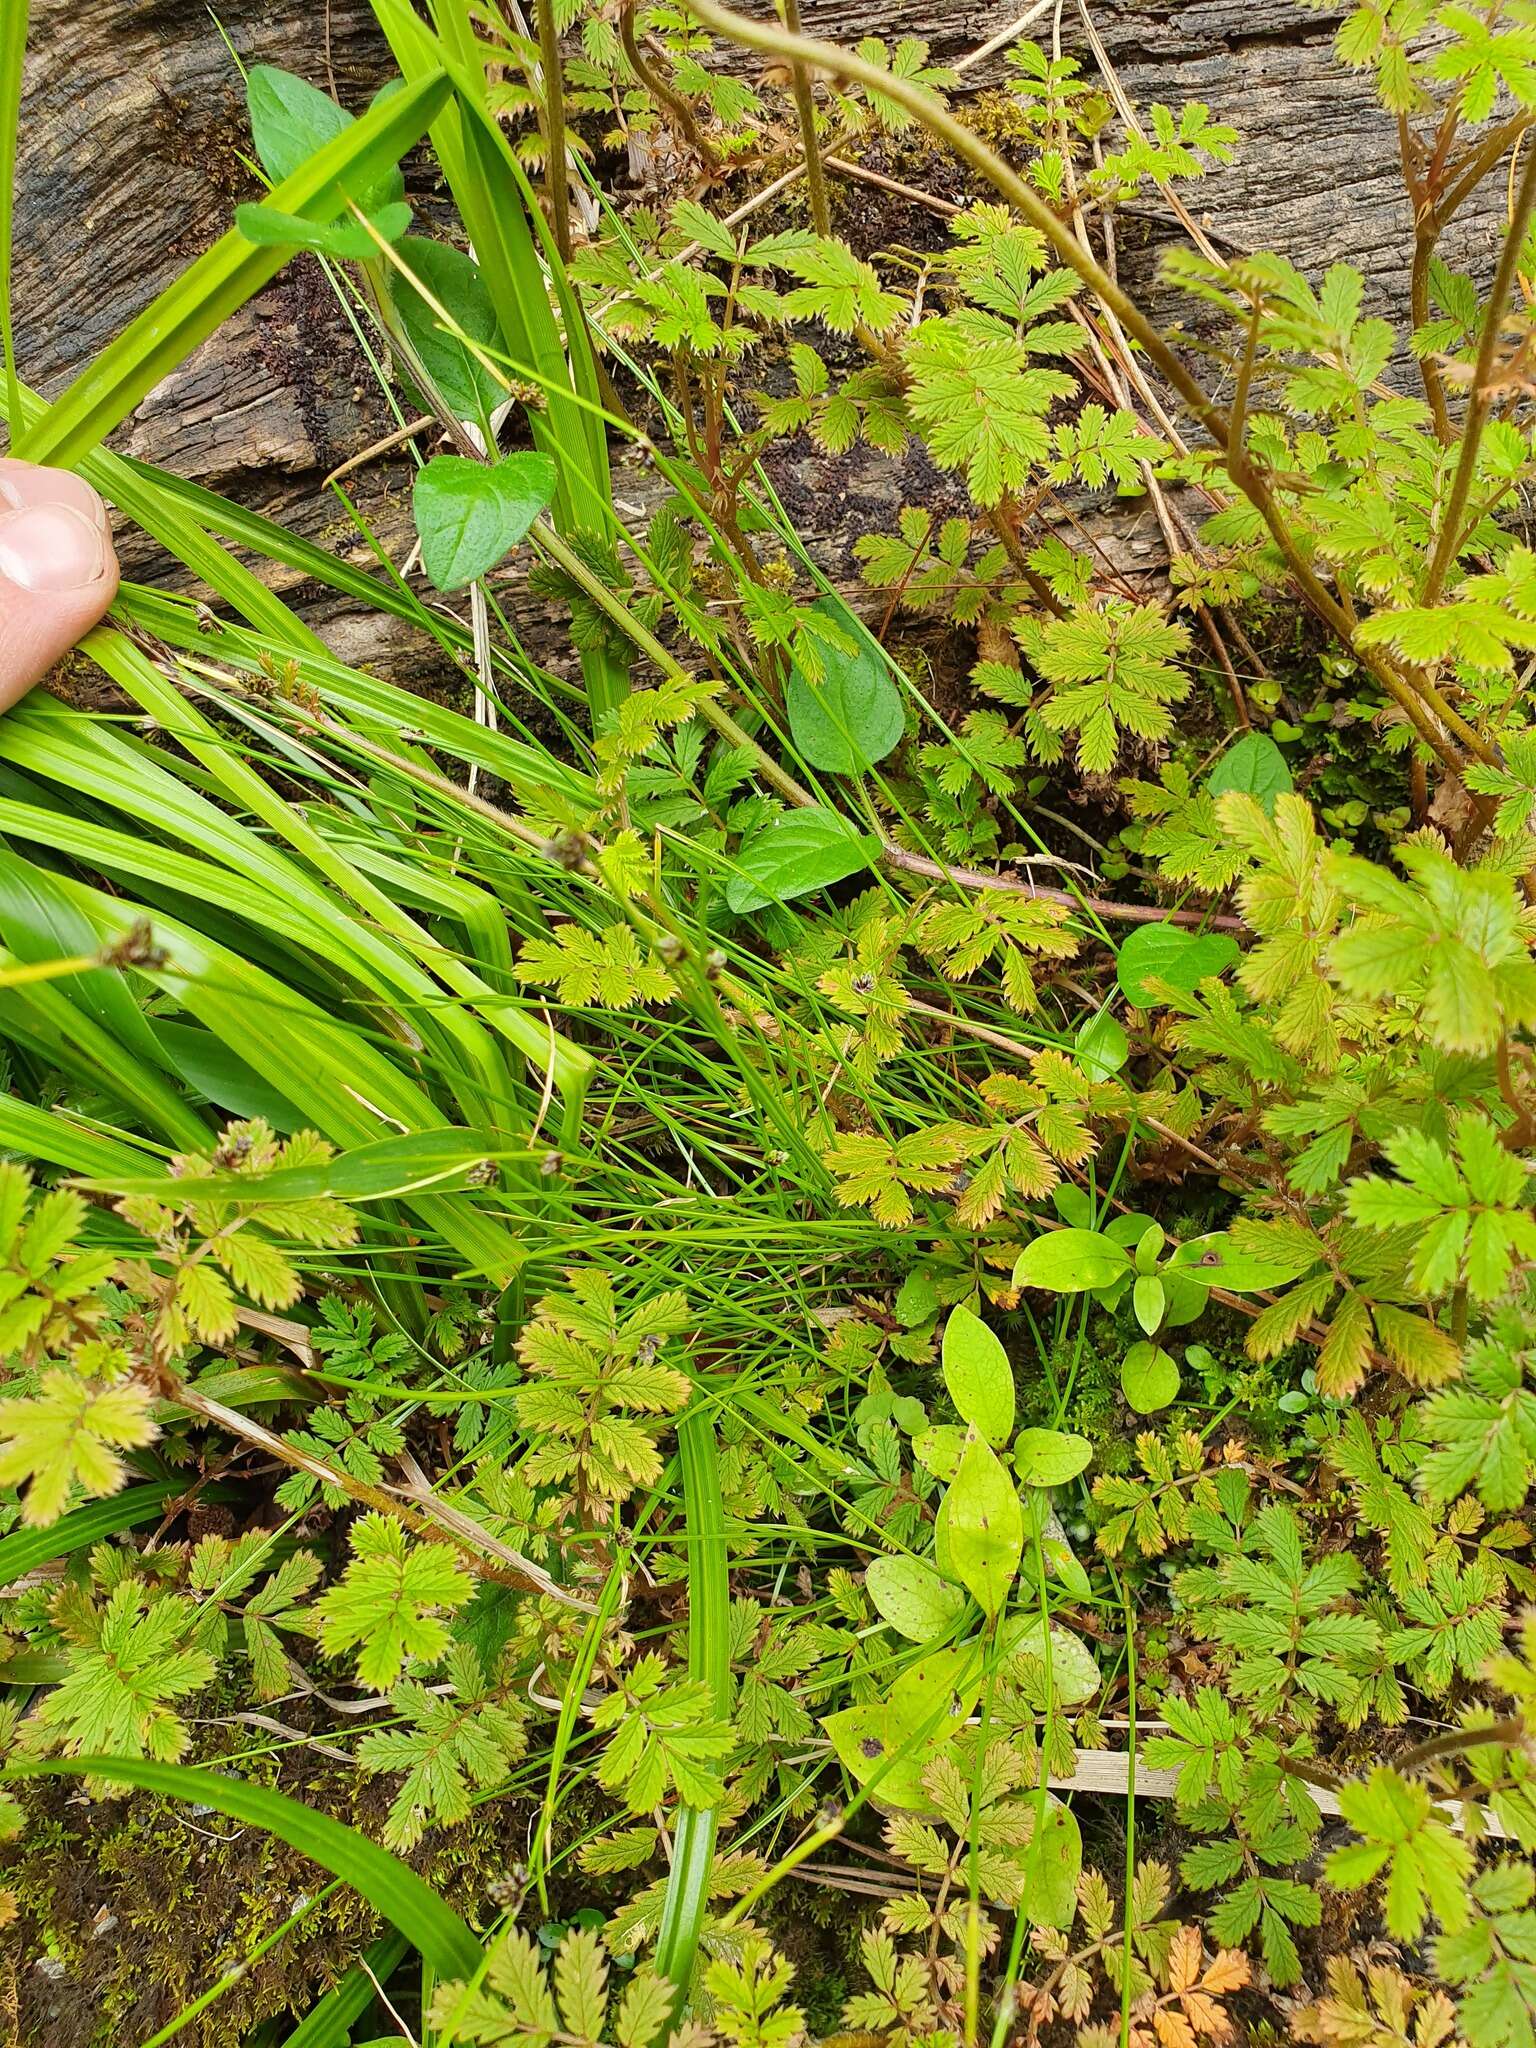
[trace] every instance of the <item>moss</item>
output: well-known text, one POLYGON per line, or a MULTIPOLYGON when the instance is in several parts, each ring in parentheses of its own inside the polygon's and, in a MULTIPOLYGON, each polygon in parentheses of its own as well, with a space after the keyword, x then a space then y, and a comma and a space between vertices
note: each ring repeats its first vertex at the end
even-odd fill
MULTIPOLYGON (((0 2009, 13 2008, 6 2039, 23 2048, 78 2048, 141 2040, 163 2026, 323 1886, 327 1875, 289 1846, 257 1829, 145 1797, 90 1799, 76 1781, 39 1781, 26 1795, 32 1823, 11 1853, 6 1880, 16 1891, 20 1916, 8 1943, 9 1983, 0 1977, 0 2009)), ((379 1919, 356 1893, 342 1885, 182 2033, 188 2048, 237 2048, 265 2019, 304 2013, 379 1932, 379 1919)), ((488 1802, 460 1829, 430 1835, 409 1860, 461 1910, 472 1913, 523 1851, 528 1813, 525 1802, 488 1802)), ((241 1770, 378 1838, 389 1799, 388 1786, 292 1753, 279 1768, 244 1758, 241 1770)))

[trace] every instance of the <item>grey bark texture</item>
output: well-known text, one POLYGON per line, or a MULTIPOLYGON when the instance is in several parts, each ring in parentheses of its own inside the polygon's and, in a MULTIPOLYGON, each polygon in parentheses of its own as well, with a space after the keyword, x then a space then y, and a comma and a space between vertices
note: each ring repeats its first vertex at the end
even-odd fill
MULTIPOLYGON (((253 192, 240 78, 202 0, 34 0, 20 162, 15 293, 21 368, 34 384, 54 392, 228 223, 234 203, 253 192)), ((1282 0, 1092 0, 1093 21, 1133 102, 1202 100, 1243 135, 1238 162, 1185 193, 1220 244, 1281 250, 1314 275, 1345 254, 1369 273, 1374 309, 1401 320, 1407 214, 1392 127, 1373 100, 1368 79, 1341 72, 1328 50, 1343 8, 1307 9, 1282 0)), ((322 478, 392 426, 374 378, 317 265, 301 257, 146 401, 117 444, 367 560, 322 478)), ((847 579, 853 537, 890 521, 903 498, 959 509, 954 480, 859 450, 834 463, 802 444, 776 457, 775 480, 811 551, 833 578, 847 579)), ((366 0, 222 0, 218 15, 240 59, 294 68, 358 108, 391 70, 366 0)), ((855 8, 810 0, 807 30, 836 39, 922 33, 949 62, 991 38, 1022 11, 1018 0, 861 1, 855 8)), ((436 659, 391 624, 289 580, 292 597, 348 661, 373 663, 402 682, 441 685, 436 659)), ((409 552, 408 466, 397 458, 373 465, 349 486, 397 563, 409 552)), ((942 237, 933 217, 862 187, 839 187, 853 237, 867 243, 942 237)), ((1150 213, 1122 221, 1121 256, 1127 282, 1148 286, 1163 225, 1150 213)), ((1493 189, 1457 226, 1449 254, 1481 271, 1497 224, 1499 193, 1493 189)), ((517 596, 511 597, 534 651, 560 662, 558 625, 517 596)), ((166 572, 149 543, 125 536, 129 572, 154 579, 166 572)), ((1085 51, 1077 0, 1062 0, 1063 48, 1085 51)), ((1005 74, 999 55, 967 71, 967 89, 994 87, 1005 74)), ((1050 13, 1030 33, 1049 41, 1050 13)), ((645 502, 643 479, 623 493, 645 502)))

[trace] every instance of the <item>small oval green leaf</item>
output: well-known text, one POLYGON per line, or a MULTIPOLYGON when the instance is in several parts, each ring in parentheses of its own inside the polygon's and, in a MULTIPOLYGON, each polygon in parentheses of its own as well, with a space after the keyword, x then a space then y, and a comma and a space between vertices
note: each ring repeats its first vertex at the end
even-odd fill
POLYGON ((946 1499, 948 1550, 954 1572, 989 1616, 999 1612, 1017 1571, 1023 1543, 1023 1516, 1012 1479, 991 1448, 979 1439, 970 1442, 946 1499))
POLYGON ((1167 1351, 1149 1341, 1132 1345, 1126 1354, 1120 1372, 1122 1391, 1129 1406, 1139 1414, 1152 1414, 1170 1405, 1177 1396, 1180 1384, 1180 1373, 1177 1363, 1167 1351))
POLYGON ((946 1583, 930 1565, 916 1558, 877 1556, 865 1571, 865 1586, 880 1617, 908 1639, 919 1644, 931 1642, 951 1629, 965 1608, 965 1597, 955 1586, 946 1583))
POLYGON ((1015 1391, 1011 1365, 1002 1344, 994 1332, 968 1308, 955 1307, 946 1322, 942 1346, 942 1369, 946 1385, 959 1415, 995 1447, 1005 1444, 1012 1432, 1015 1412, 1015 1391))
POLYGON ((1066 1483, 1080 1474, 1092 1461, 1093 1449, 1089 1440, 1077 1434, 1041 1428, 1030 1428, 1020 1432, 1014 1446, 1014 1464, 1020 1480, 1027 1485, 1050 1487, 1066 1483))
POLYGON ((1016 1263, 1013 1276, 1015 1285, 1035 1287, 1061 1293, 1087 1292, 1110 1285, 1130 1271, 1131 1263, 1128 1251, 1103 1232, 1071 1227, 1041 1235, 1025 1248, 1016 1263))
POLYGON ((1139 1325, 1149 1336, 1157 1330, 1162 1320, 1166 1305, 1166 1293, 1162 1280, 1155 1275, 1138 1275, 1134 1284, 1132 1299, 1134 1314, 1139 1325))

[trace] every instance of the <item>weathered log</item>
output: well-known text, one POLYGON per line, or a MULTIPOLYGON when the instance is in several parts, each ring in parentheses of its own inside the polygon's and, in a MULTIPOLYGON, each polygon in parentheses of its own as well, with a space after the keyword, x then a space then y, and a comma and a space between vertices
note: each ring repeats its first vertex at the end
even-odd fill
MULTIPOLYGON (((240 77, 202 0, 151 0, 127 10, 109 0, 35 0, 23 115, 15 291, 23 373, 55 391, 228 223, 233 204, 253 191, 240 77)), ((1367 272, 1375 310, 1403 318, 1404 243, 1409 225, 1392 126, 1374 102, 1368 78, 1343 72, 1329 54, 1342 9, 1306 10, 1289 0, 1097 0, 1091 11, 1110 59, 1134 102, 1202 100, 1243 135, 1237 163, 1186 192, 1219 244, 1280 249, 1314 274, 1345 255, 1367 272)), ((362 352, 316 264, 303 257, 144 403, 118 444, 336 546, 361 548, 321 479, 392 426, 362 352)), ((832 576, 847 576, 852 538, 890 520, 902 499, 958 504, 954 483, 918 457, 903 466, 859 450, 834 463, 802 444, 777 454, 774 477, 802 534, 832 576)), ((243 62, 281 62, 360 106, 391 69, 366 0, 331 0, 320 13, 302 0, 230 0, 219 16, 243 62)), ((935 0, 916 13, 905 0, 861 0, 853 14, 827 0, 811 0, 806 27, 831 38, 923 32, 946 62, 980 46, 1018 15, 1018 0, 935 0)), ((435 655, 386 622, 301 586, 292 595, 347 659, 385 662, 400 680, 443 680, 435 655)), ((363 512, 398 562, 409 552, 408 468, 399 459, 380 461, 350 481, 363 512)), ((938 224, 905 203, 856 187, 855 209, 871 237, 934 238, 938 224)), ((1121 259, 1128 281, 1149 288, 1164 227, 1156 207, 1122 219, 1121 259)), ((1481 269, 1497 226, 1499 195, 1493 188, 1456 228, 1454 254, 1481 269)), ((560 660, 557 622, 519 599, 513 596, 535 652, 560 660)), ((164 574, 153 547, 128 535, 123 548, 132 574, 164 574)), ((1076 0, 1059 7, 1064 48, 1086 50, 1076 0)), ((1004 75, 1000 54, 966 70, 967 90, 995 86, 1004 75)), ((623 495, 646 503, 646 481, 625 476, 623 495)), ((1051 12, 1031 32, 1049 41, 1051 12)))

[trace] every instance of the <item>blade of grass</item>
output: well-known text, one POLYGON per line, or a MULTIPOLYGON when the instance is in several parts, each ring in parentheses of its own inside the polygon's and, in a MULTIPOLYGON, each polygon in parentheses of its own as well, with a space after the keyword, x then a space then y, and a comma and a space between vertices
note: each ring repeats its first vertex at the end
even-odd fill
MULTIPOLYGON (((707 1406, 695 1406, 679 1420, 677 1437, 686 1519, 690 1678, 710 1687, 713 1713, 725 1720, 730 1714, 730 1607, 727 1543, 713 1419, 707 1406)), ((687 1995, 710 1896, 710 1880, 718 1820, 717 1810, 682 1807, 677 1815, 671 1867, 657 1938, 657 1970, 676 1987, 678 2007, 687 1995)))
POLYGON ((391 1933, 372 1945, 362 1959, 316 2004, 284 2042, 282 2048, 347 2048, 353 2024, 362 2017, 376 1997, 378 1985, 385 1984, 403 1959, 409 1944, 402 1936, 391 1933))
POLYGON ((271 1789, 204 1768, 106 1756, 11 1760, 0 1778, 8 1780, 59 1775, 97 1778, 210 1808, 273 1834, 350 1885, 405 1937, 441 1976, 465 1978, 481 1966, 482 1951, 472 1932, 447 1903, 406 1865, 353 1828, 271 1789))
MULTIPOLYGON (((28 460, 71 466, 120 425, 142 398, 282 267, 292 252, 281 248, 258 248, 232 229, 168 287, 15 443, 14 453, 28 460)), ((277 210, 318 222, 330 221, 421 138, 449 95, 449 81, 437 71, 387 98, 319 150, 269 195, 277 210)))
MULTIPOLYGON (((8 1586, 55 1558, 90 1549, 108 1537, 162 1516, 167 1504, 187 1492, 188 1478, 183 1475, 132 1487, 116 1495, 88 1503, 44 1527, 19 1529, 0 1540, 0 1587, 8 1586)), ((198 1500, 210 1504, 238 1498, 238 1488, 211 1486, 200 1489, 198 1500)))

